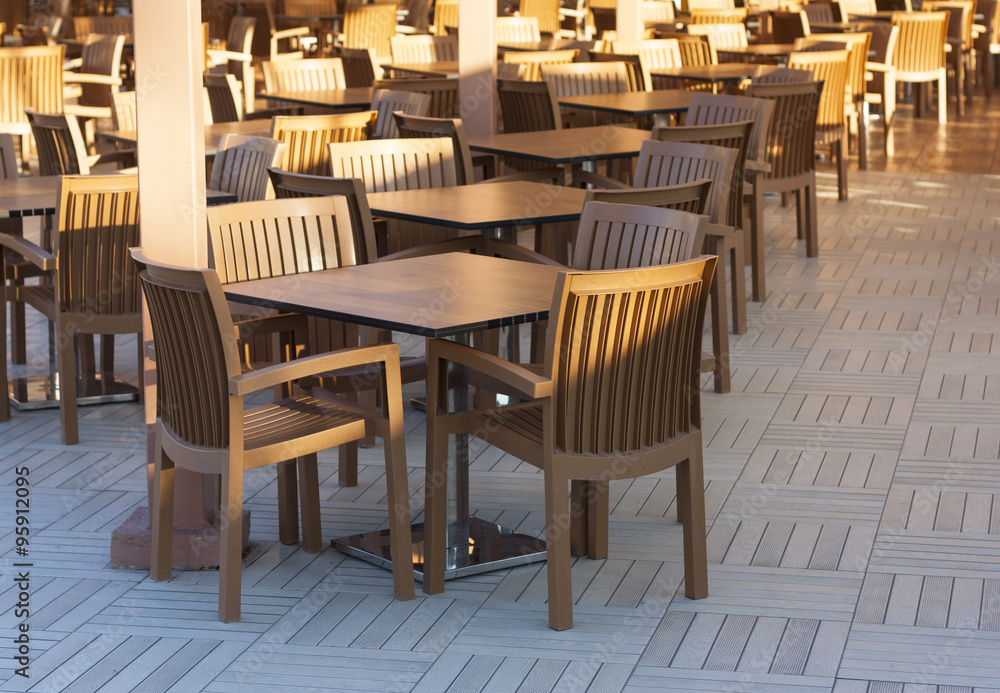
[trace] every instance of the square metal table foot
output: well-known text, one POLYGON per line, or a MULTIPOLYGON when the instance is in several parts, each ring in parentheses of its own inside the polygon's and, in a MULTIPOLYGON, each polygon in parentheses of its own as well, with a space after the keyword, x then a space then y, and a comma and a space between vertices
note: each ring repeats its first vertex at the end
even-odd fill
MULTIPOLYGON (((464 546, 448 547, 445 580, 546 560, 546 541, 473 517, 469 517, 469 542, 464 546)), ((387 569, 391 569, 391 561, 388 530, 380 530, 362 534, 332 539, 331 546, 347 554, 387 569)), ((423 561, 424 527, 423 522, 411 525, 414 552, 413 565, 415 580, 423 581, 423 561)))
MULTIPOLYGON (((8 383, 8 393, 11 406, 20 411, 55 408, 59 406, 60 389, 57 378, 53 375, 34 375, 32 376, 11 378, 8 383)), ((138 387, 113 376, 104 377, 98 373, 80 377, 77 382, 78 406, 82 406, 118 402, 136 401, 138 397, 138 387)))

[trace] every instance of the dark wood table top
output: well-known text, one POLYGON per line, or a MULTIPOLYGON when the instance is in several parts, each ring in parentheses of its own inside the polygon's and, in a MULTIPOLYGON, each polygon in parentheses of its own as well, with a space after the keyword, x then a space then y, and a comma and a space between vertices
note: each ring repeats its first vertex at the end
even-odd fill
POLYGON ((368 193, 367 198, 373 214, 402 220, 439 225, 466 230, 481 230, 541 223, 578 220, 582 211, 586 190, 576 188, 550 185, 529 181, 504 181, 504 182, 414 190, 368 193))
POLYGON ((372 101, 373 87, 355 87, 351 88, 332 90, 287 91, 265 92, 258 94, 269 101, 279 101, 321 107, 326 107, 335 109, 352 108, 368 108, 372 101))
POLYGON ((737 81, 750 77, 758 66, 750 63, 724 63, 715 65, 699 65, 674 68, 659 68, 651 69, 650 73, 655 76, 673 77, 698 81, 714 82, 737 81))
POLYGON ((558 97, 559 104, 563 106, 612 112, 632 116, 641 116, 662 113, 678 113, 687 112, 693 92, 685 90, 656 90, 654 91, 628 92, 604 94, 594 94, 558 97))
POLYGON ((395 62, 383 65, 383 68, 398 72, 404 72, 439 78, 452 78, 458 76, 458 61, 436 61, 425 63, 401 63, 395 62))
MULTIPOLYGON (((265 119, 223 123, 205 125, 205 145, 206 155, 215 155, 219 142, 224 134, 232 134, 268 137, 270 133, 270 120, 265 119)), ((137 143, 137 132, 133 130, 127 131, 98 131, 98 135, 108 140, 125 144, 134 147, 137 143)))
POLYGON ((228 300, 431 337, 444 337, 547 319, 559 267, 463 253, 448 253, 229 284, 224 289, 228 300))
POLYGON ((491 153, 515 156, 555 164, 592 162, 603 159, 626 158, 637 156, 642 145, 650 136, 650 131, 607 125, 568 129, 473 136, 468 137, 470 149, 491 153))
POLYGON ((821 33, 856 32, 859 27, 858 22, 846 21, 840 22, 810 22, 810 29, 815 33, 821 33))
POLYGON ((717 48, 717 53, 723 53, 737 55, 761 57, 775 57, 786 56, 790 53, 796 50, 794 43, 784 43, 782 44, 756 44, 740 47, 717 48))

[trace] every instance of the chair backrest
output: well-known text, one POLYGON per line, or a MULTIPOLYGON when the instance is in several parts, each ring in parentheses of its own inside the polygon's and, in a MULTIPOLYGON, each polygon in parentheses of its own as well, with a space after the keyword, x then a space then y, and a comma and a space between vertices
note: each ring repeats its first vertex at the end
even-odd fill
POLYGON ((692 35, 703 35, 708 36, 710 42, 715 50, 746 47, 748 43, 746 29, 743 25, 731 24, 705 24, 703 25, 689 25, 688 32, 692 35))
POLYGON ((652 91, 652 86, 648 81, 649 75, 643 64, 639 55, 620 54, 590 50, 588 54, 591 63, 605 63, 612 62, 623 63, 628 71, 630 83, 628 91, 652 91))
POLYGON ((499 80, 497 90, 503 121, 505 133, 545 130, 562 129, 560 110, 553 89, 544 81, 534 82, 518 80, 499 80))
POLYGON ((55 41, 47 27, 30 25, 19 25, 15 26, 15 35, 20 38, 20 46, 46 46, 55 45, 55 41))
POLYGON ((458 80, 454 79, 403 79, 381 80, 374 85, 378 89, 412 92, 426 95, 431 99, 427 109, 427 116, 438 118, 448 118, 457 117, 459 113, 458 100, 458 80))
POLYGON ((209 188, 235 194, 239 202, 261 200, 274 197, 266 170, 281 163, 287 145, 277 140, 259 137, 226 134, 221 138, 213 164, 209 188))
POLYGON ((371 49, 357 49, 341 48, 339 52, 347 88, 360 87, 371 87, 382 72, 371 49))
POLYGON ((641 8, 642 18, 645 26, 654 25, 658 23, 672 22, 675 18, 675 10, 674 3, 669 0, 665 1, 655 0, 645 0, 642 4, 641 8))
POLYGON ((840 15, 840 7, 833 2, 825 0, 815 0, 803 5, 802 9, 805 13, 807 18, 810 23, 830 23, 842 21, 840 15))
POLYGON ((404 63, 427 63, 441 61, 453 61, 458 59, 458 45, 457 36, 408 35, 397 35, 390 38, 390 48, 393 62, 404 63))
POLYGON ((722 95, 703 93, 693 93, 685 122, 689 125, 709 125, 740 122, 749 120, 754 122, 748 145, 747 156, 748 160, 764 160, 763 140, 768 131, 774 110, 774 101, 734 95, 722 95))
POLYGON ((0 179, 13 179, 19 177, 19 167, 14 143, 13 136, 8 133, 0 133, 0 179))
POLYGON ((331 169, 334 177, 358 178, 363 181, 367 192, 379 192, 393 190, 412 190, 458 185, 458 166, 452 139, 448 137, 380 140, 338 144, 329 148, 331 169))
POLYGON ((336 178, 292 173, 274 168, 268 168, 268 174, 277 199, 288 198, 342 196, 347 204, 355 237, 356 258, 359 265, 375 261, 377 254, 374 225, 363 182, 356 178, 336 178))
POLYGON ((249 54, 251 52, 256 23, 256 18, 247 16, 234 16, 230 22, 225 43, 226 50, 232 52, 249 54))
POLYGON ((123 35, 127 40, 131 40, 133 35, 133 17, 129 15, 104 15, 100 16, 78 16, 73 18, 75 37, 79 40, 86 40, 91 34, 114 35, 123 35))
POLYGON ((396 33, 396 16, 399 5, 388 2, 380 2, 372 5, 348 4, 345 8, 345 14, 343 22, 343 45, 348 48, 371 48, 377 59, 382 61, 391 57, 390 40, 396 33))
POLYGON ((762 174, 764 178, 778 180, 795 178, 815 171, 815 137, 816 117, 821 96, 822 84, 818 82, 776 84, 750 84, 746 94, 751 97, 774 100, 775 108, 765 142, 765 151, 772 170, 762 174))
POLYGON ((622 62, 610 62, 608 63, 582 63, 542 65, 541 69, 543 82, 549 84, 554 95, 561 96, 627 92, 635 81, 630 78, 629 69, 622 62))
POLYGON ((115 35, 103 36, 91 35, 91 39, 82 49, 80 73, 100 75, 116 80, 116 84, 100 84, 83 81, 81 84, 82 93, 78 101, 80 105, 111 108, 111 94, 118 90, 121 80, 120 76, 121 60, 125 39, 124 35, 115 35))
POLYGON ((519 11, 520 17, 534 17, 537 21, 540 34, 549 35, 556 35, 561 29, 559 12, 561 5, 560 0, 521 0, 519 11))
POLYGON ((755 125, 753 119, 731 123, 708 125, 693 125, 669 127, 653 127, 652 139, 662 141, 704 144, 729 148, 738 153, 733 163, 729 187, 728 209, 725 215, 720 216, 721 223, 742 228, 743 222, 743 183, 745 172, 745 167, 752 131, 755 125))
POLYGON ((906 81, 914 78, 927 80, 936 77, 945 65, 944 47, 947 41, 949 13, 943 12, 893 13, 891 23, 899 29, 893 57, 897 80, 906 81))
POLYGON ((133 248, 131 255, 145 298, 156 350, 158 417, 173 435, 190 445, 200 448, 221 450, 229 447, 230 435, 228 379, 239 374, 241 369, 233 323, 218 275, 214 270, 173 267, 155 263, 144 256, 139 248, 133 248))
POLYGON ((691 25, 712 24, 730 24, 741 25, 745 22, 748 12, 746 8, 693 8, 690 12, 690 19, 691 25))
POLYGON ((579 52, 576 48, 569 50, 539 51, 505 51, 503 57, 503 63, 525 64, 525 70, 522 78, 526 80, 541 81, 541 65, 546 64, 565 64, 572 63, 576 60, 579 52))
POLYGON ((457 30, 458 22, 458 0, 437 0, 434 4, 434 15, 433 22, 435 35, 448 35, 448 29, 457 30))
POLYGON ((556 283, 546 340, 545 374, 553 380, 552 413, 554 421, 553 447, 573 455, 619 455, 663 444, 700 427, 700 382, 701 338, 707 297, 717 258, 705 257, 690 262, 639 269, 560 273, 556 283))
POLYGON ((921 11, 949 11, 948 34, 949 39, 960 41, 964 49, 972 46, 974 18, 976 10, 976 0, 924 0, 921 6, 921 11))
POLYGON ((579 270, 598 270, 646 267, 690 260, 703 237, 705 217, 681 211, 660 207, 587 200, 584 206, 574 244, 574 254, 571 266, 579 270))
POLYGON ((772 35, 774 43, 794 43, 797 39, 807 37, 811 34, 807 14, 803 11, 776 11, 771 13, 771 21, 772 35))
MULTIPOLYGON (((498 80, 524 80, 527 73, 528 65, 523 64, 506 63, 502 62, 497 64, 496 71, 496 76, 498 80)), ((540 81, 540 70, 538 78, 540 81)))
POLYGON ((873 14, 878 10, 876 0, 840 0, 841 12, 846 15, 865 14, 863 15, 873 14))
POLYGON ((840 51, 794 52, 790 54, 788 64, 791 69, 811 70, 816 81, 820 81, 824 84, 816 120, 817 128, 835 128, 843 126, 845 119, 845 99, 849 52, 845 50, 840 51))
POLYGON ((400 138, 429 138, 448 137, 452 138, 456 160, 458 185, 470 184, 475 182, 471 156, 466 133, 461 119, 424 117, 409 115, 399 112, 393 113, 400 138))
MULTIPOLYGON (((705 179, 674 185, 643 188, 603 189, 591 189, 586 192, 585 202, 595 201, 629 205, 640 205, 681 211, 696 215, 704 214, 711 192, 713 181, 705 179)), ((695 241, 695 248, 702 247, 695 241)))
POLYGON ((39 172, 40 176, 88 175, 90 172, 85 143, 76 116, 63 114, 45 114, 28 109, 26 112, 35 142, 38 156, 39 172))
POLYGON ((634 179, 636 187, 657 187, 708 179, 714 182, 705 211, 712 223, 726 223, 729 209, 733 172, 738 154, 737 150, 710 145, 649 140, 642 144, 636 166, 634 179))
MULTIPOLYGON (((869 53, 869 61, 887 65, 892 65, 899 28, 891 23, 878 21, 858 23, 858 31, 870 34, 869 53)), ((881 75, 873 73, 877 80, 881 75)))
POLYGON ((112 122, 114 130, 128 130, 132 131, 136 130, 136 91, 121 92, 116 91, 112 93, 112 122))
POLYGON ((641 68, 643 82, 649 89, 668 88, 674 85, 659 84, 665 80, 658 79, 651 75, 651 71, 660 68, 673 68, 682 66, 683 62, 677 39, 651 39, 635 41, 614 40, 611 44, 612 53, 638 56, 641 68))
POLYGON ((329 175, 329 153, 328 145, 332 143, 349 142, 369 139, 374 130, 376 114, 373 110, 358 113, 306 116, 274 116, 271 123, 270 137, 288 144, 281 168, 292 172, 319 175, 329 175))
POLYGON ((398 111, 411 115, 427 116, 431 103, 431 99, 429 95, 413 91, 401 91, 386 89, 376 89, 373 93, 373 99, 371 105, 371 110, 377 113, 373 137, 377 139, 394 139, 400 137, 392 113, 398 111))
POLYGON ((704 10, 717 9, 721 10, 730 9, 735 9, 735 4, 734 0, 688 0, 688 9, 691 11, 699 10, 698 11, 704 10))
POLYGON ((234 75, 230 74, 217 74, 203 73, 204 86, 208 98, 213 123, 234 122, 243 121, 243 105, 242 88, 234 75))
POLYGON ((0 74, 5 75, 0 81, 0 131, 16 134, 26 134, 30 132, 25 109, 31 109, 45 113, 62 113, 64 109, 63 76, 64 45, 0 48, 0 74))
POLYGON ((57 236, 55 243, 58 272, 56 287, 56 301, 63 312, 85 314, 110 323, 125 317, 133 318, 142 311, 135 270, 129 260, 127 249, 139 244, 138 175, 113 174, 96 176, 64 176, 60 181, 56 212, 57 236))
POLYGON ((496 39, 498 44, 523 43, 539 42, 541 39, 538 21, 536 17, 498 17, 495 22, 496 39))
POLYGON ((846 85, 852 101, 859 103, 863 102, 867 86, 866 67, 872 34, 868 32, 853 32, 840 34, 814 34, 810 38, 801 40, 797 45, 797 50, 810 51, 816 50, 821 51, 846 49, 848 53, 846 85))
POLYGON ((763 65, 756 68, 750 79, 752 84, 779 84, 811 82, 814 79, 812 70, 789 68, 777 68, 763 65))
POLYGON ((682 66, 690 66, 718 64, 718 57, 709 35, 683 35, 677 39, 682 66))
POLYGON ((262 65, 266 91, 308 91, 342 89, 347 87, 341 58, 323 58, 321 59, 265 61, 262 65))

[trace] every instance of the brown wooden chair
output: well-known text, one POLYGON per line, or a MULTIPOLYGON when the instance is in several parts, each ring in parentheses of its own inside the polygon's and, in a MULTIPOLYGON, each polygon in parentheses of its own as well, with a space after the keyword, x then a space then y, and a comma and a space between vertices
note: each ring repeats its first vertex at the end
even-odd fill
POLYGON ((100 15, 98 16, 75 16, 73 20, 75 37, 79 40, 86 40, 91 34, 110 35, 123 35, 128 43, 133 38, 133 17, 129 15, 100 15))
POLYGON ((212 168, 211 176, 208 188, 235 194, 239 202, 255 201, 273 198, 275 194, 268 179, 267 168, 281 164, 287 144, 269 138, 225 134, 220 141, 212 168))
POLYGON ((23 25, 14 26, 14 35, 20 39, 19 45, 23 47, 36 46, 49 46, 57 44, 48 27, 43 26, 23 25))
POLYGON ((89 175, 93 166, 106 163, 123 164, 127 167, 136 166, 135 150, 124 150, 95 155, 87 154, 85 143, 76 117, 72 115, 39 113, 27 108, 26 112, 36 145, 38 155, 39 175, 43 176, 62 175, 89 175))
POLYGON ((227 73, 233 75, 241 85, 244 101, 242 107, 243 112, 254 111, 255 75, 253 64, 252 46, 256 23, 255 17, 237 16, 231 20, 224 49, 211 49, 207 51, 209 61, 206 65, 206 69, 218 66, 225 66, 227 73))
POLYGON ((896 83, 908 82, 918 84, 918 92, 914 97, 917 115, 922 117, 930 92, 925 90, 925 86, 936 82, 938 90, 937 105, 939 123, 947 123, 947 72, 945 60, 949 16, 948 12, 929 12, 911 13, 897 12, 892 15, 892 24, 899 29, 892 61, 896 83))
POLYGON ((173 470, 175 466, 221 475, 219 618, 225 622, 239 621, 241 608, 241 563, 244 471, 297 458, 302 474, 303 549, 314 554, 322 549, 316 452, 361 438, 369 432, 384 439, 394 595, 403 601, 414 597, 411 542, 398 347, 390 344, 317 355, 246 374, 241 373, 232 321, 216 270, 174 268, 154 263, 137 251, 133 251, 153 328, 159 397, 153 475, 151 577, 158 581, 170 579, 173 512, 173 470), (243 408, 246 395, 328 370, 373 364, 381 374, 383 412, 360 410, 357 404, 340 402, 328 394, 299 393, 267 404, 243 408))
POLYGON ((743 25, 746 20, 748 12, 746 8, 726 8, 722 9, 708 8, 692 8, 690 11, 690 25, 711 25, 724 24, 743 25))
POLYGON ((380 2, 372 5, 346 4, 342 31, 339 36, 340 44, 347 48, 370 48, 380 63, 391 59, 390 39, 396 34, 396 16, 399 5, 389 2, 380 2))
POLYGON ((75 98, 76 102, 65 104, 65 113, 72 114, 84 120, 86 128, 85 134, 88 145, 92 147, 94 140, 95 120, 101 118, 110 118, 112 114, 112 94, 118 91, 122 83, 121 74, 121 61, 125 37, 120 35, 94 37, 83 48, 79 62, 71 61, 71 65, 77 68, 76 72, 64 72, 64 82, 67 86, 66 99, 75 98))
POLYGON ((776 67, 765 65, 756 67, 750 79, 750 84, 776 84, 799 83, 809 82, 813 81, 813 73, 811 70, 782 67, 776 67))
MULTIPOLYGON (((708 595, 700 404, 700 338, 715 259, 710 257, 672 265, 595 273, 571 271, 559 275, 550 312, 545 360, 541 375, 464 346, 440 340, 428 341, 428 408, 424 591, 431 594, 443 591, 445 559, 445 468, 449 434, 470 433, 543 470, 545 493, 549 626, 557 631, 572 627, 571 542, 595 557, 605 549, 607 530, 606 486, 609 479, 632 478, 676 466, 679 515, 683 528, 686 596, 697 599, 708 595), (514 405, 452 414, 449 409, 446 374, 451 363, 464 365, 515 387, 531 399, 514 405), (597 492, 571 507, 570 483, 578 478, 597 492), (655 396, 635 383, 665 383, 655 396)), ((651 214, 671 211, 639 208, 651 214)))
POLYGON ((541 81, 541 66, 552 64, 567 64, 572 63, 578 58, 579 50, 574 49, 570 50, 536 51, 505 51, 503 55, 503 63, 508 64, 514 64, 525 65, 525 70, 522 79, 533 81, 541 81))
POLYGON ((693 36, 706 36, 710 44, 713 53, 729 48, 740 48, 748 46, 747 32, 745 26, 736 24, 706 24, 702 25, 690 25, 687 32, 693 36))
MULTIPOLYGON (((457 185, 471 184, 475 182, 474 168, 475 164, 468 144, 466 132, 460 119, 438 118, 423 117, 397 112, 393 113, 399 137, 410 138, 448 137, 452 139, 456 160, 457 185)), ((485 178, 495 178, 495 167, 492 155, 485 155, 479 162, 487 168, 485 178)))
POLYGON ((961 117, 964 112, 964 102, 973 100, 972 80, 975 70, 973 31, 974 17, 976 10, 976 0, 924 0, 921 6, 921 11, 945 11, 949 13, 946 50, 945 55, 949 70, 954 77, 957 116, 961 117))
POLYGON ((274 0, 244 0, 240 4, 244 16, 256 18, 258 27, 257 36, 253 43, 253 51, 256 60, 275 62, 283 60, 300 60, 304 57, 303 40, 312 34, 309 26, 299 26, 279 28, 275 17, 274 0), (265 26, 268 31, 264 33, 265 26))
POLYGON ((237 122, 244 120, 245 104, 242 95, 242 88, 234 75, 230 74, 214 74, 204 73, 203 78, 204 87, 209 106, 212 123, 237 122))
POLYGON ((276 116, 272 119, 270 137, 285 142, 288 146, 281 168, 292 172, 319 175, 329 175, 329 154, 328 145, 332 143, 349 142, 369 139, 374 131, 376 114, 373 110, 355 113, 307 116, 276 116))
POLYGON ((408 35, 397 35, 390 38, 390 49, 392 62, 401 63, 427 63, 443 61, 458 61, 458 45, 457 36, 408 35))
POLYGON ((132 91, 125 92, 112 92, 112 126, 114 130, 127 130, 132 131, 136 130, 136 92, 132 91))
POLYGON ((593 201, 633 205, 650 206, 681 211, 696 215, 704 215, 711 193, 712 181, 707 178, 695 181, 674 185, 642 188, 605 189, 591 188, 586 191, 585 202, 593 201))
MULTIPOLYGON (((12 252, 2 249, 0 253, 7 254, 6 275, 0 279, 0 301, 11 302, 10 340, 11 344, 11 363, 25 364, 26 358, 24 302, 17 300, 17 285, 24 284, 24 279, 30 276, 42 276, 44 272, 28 261, 12 252)), ((0 133, 0 179, 15 179, 19 177, 19 165, 13 137, 8 133, 0 133)), ((0 219, 0 234, 8 234, 18 237, 23 236, 23 219, 19 217, 0 219)), ((7 397, 0 397, 0 422, 10 419, 10 405, 7 397)), ((7 392, 6 368, 0 368, 0 393, 7 392)))
MULTIPOLYGON (((30 262, 47 276, 48 281, 36 284, 7 287, 8 299, 30 305, 52 323, 60 387, 60 417, 63 444, 70 445, 79 442, 77 414, 77 383, 79 375, 76 343, 79 336, 135 334, 141 351, 142 309, 134 270, 128 258, 127 249, 138 244, 138 176, 117 174, 108 176, 63 176, 60 182, 56 214, 56 234, 51 252, 21 238, 0 233, 0 245, 30 262)), ((100 380, 113 378, 113 357, 109 339, 102 339, 100 380)), ((9 268, 10 253, 3 253, 3 287, 11 275, 9 268)), ((0 362, 6 379, 6 342, 4 338, 0 362)), ((0 301, 0 324, 6 325, 6 301, 0 301)))
POLYGON ((30 109, 45 113, 64 113, 64 86, 63 77, 64 45, 48 46, 0 48, 0 74, 8 76, 0 81, 0 133, 8 133, 21 138, 22 170, 27 174, 30 155, 31 128, 25 110, 30 109))
POLYGON ((434 4, 433 29, 432 33, 439 36, 448 35, 450 28, 457 31, 458 23, 458 0, 437 0, 434 4))
POLYGON ((382 75, 382 70, 370 49, 359 49, 339 48, 337 55, 341 60, 347 88, 362 87, 371 87, 382 75))
MULTIPOLYGON (((815 163, 815 144, 816 114, 819 108, 822 86, 817 82, 779 84, 751 84, 746 91, 748 96, 773 100, 775 108, 766 140, 765 149, 771 169, 758 175, 754 193, 759 210, 763 208, 763 196, 765 192, 796 192, 798 233, 800 238, 805 238, 807 256, 816 257, 819 251, 815 163)), ((765 297, 764 277, 760 276, 760 294, 765 297)), ((753 251, 763 256, 764 250, 762 241, 753 251)), ((763 267, 763 257, 757 259, 763 267)))
MULTIPOLYGON (((631 91, 636 85, 632 70, 623 62, 586 62, 567 64, 542 64, 541 69, 542 80, 549 85, 555 97, 590 94, 618 93, 631 91)), ((567 108, 563 111, 568 120, 575 126, 597 125, 598 121, 597 111, 567 108)))
MULTIPOLYGON (((503 133, 530 132, 544 130, 558 130, 563 128, 562 116, 554 94, 547 81, 536 82, 519 80, 498 80, 497 92, 503 124, 503 133)), ((548 167, 544 163, 516 157, 501 157, 504 167, 511 167, 519 171, 536 171, 548 167)))
MULTIPOLYGON (((997 67, 997 57, 1000 53, 1000 13, 997 0, 977 0, 977 11, 983 15, 981 23, 982 29, 977 30, 977 35, 974 39, 977 71, 981 70, 982 78, 987 98, 991 97, 995 83, 1000 71, 997 67)), ((978 75, 975 82, 979 83, 978 75)))
POLYGON ((283 0, 283 14, 287 18, 282 21, 292 24, 305 26, 309 29, 310 37, 303 36, 297 39, 299 44, 302 48, 307 48, 307 44, 315 43, 314 49, 317 55, 322 56, 327 54, 333 42, 334 38, 330 31, 328 23, 321 18, 339 15, 339 9, 337 0, 283 0))
POLYGON ((496 39, 498 44, 537 43, 541 41, 541 36, 537 17, 498 17, 495 22, 496 39))
POLYGON ((437 118, 457 118, 459 113, 458 98, 458 79, 440 79, 426 78, 424 79, 394 79, 377 81, 374 86, 378 89, 413 92, 430 96, 430 102, 427 109, 427 116, 437 118))
POLYGON ((802 9, 794 11, 775 11, 770 13, 772 37, 773 43, 784 44, 793 44, 796 40, 810 36, 811 32, 807 15, 802 9))
POLYGON ((615 40, 611 46, 613 53, 639 56, 643 74, 643 81, 652 90, 676 87, 675 79, 652 76, 650 71, 660 68, 668 68, 681 67, 683 64, 678 41, 674 39, 654 39, 650 40, 630 41, 615 40))
POLYGON ((388 89, 376 89, 373 93, 371 110, 377 113, 373 135, 373 139, 394 139, 400 136, 393 117, 393 113, 398 111, 410 115, 427 116, 432 100, 430 95, 412 91, 400 91, 388 89))
POLYGON ((340 58, 325 58, 321 59, 266 61, 262 65, 266 91, 307 91, 345 89, 347 85, 342 63, 340 58))
POLYGON ((896 86, 894 60, 895 48, 900 28, 889 23, 874 21, 859 24, 859 30, 871 34, 869 59, 865 63, 866 74, 872 77, 867 81, 865 98, 868 105, 881 106, 881 117, 884 135, 884 150, 887 156, 894 156, 894 134, 893 127, 895 112, 896 86))

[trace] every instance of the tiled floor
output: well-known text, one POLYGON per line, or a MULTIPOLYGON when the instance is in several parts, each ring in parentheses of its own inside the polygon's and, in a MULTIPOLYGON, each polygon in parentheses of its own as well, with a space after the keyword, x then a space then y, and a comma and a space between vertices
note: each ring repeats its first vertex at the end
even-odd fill
MULTIPOLYGON (((560 634, 546 628, 545 570, 538 564, 448 582, 444 595, 394 602, 388 573, 328 549, 316 556, 277 543, 274 472, 254 471, 246 481, 253 545, 244 565, 244 619, 229 625, 216 621, 216 572, 178 571, 168 583, 154 583, 142 572, 109 568, 109 533, 146 499, 141 407, 131 403, 83 410, 80 446, 62 447, 55 412, 19 412, 0 428, 0 482, 5 490, 0 535, 5 568, 0 617, 0 690, 212 691, 345 690, 368 691, 724 691, 872 693, 981 693, 1000 690, 1000 375, 994 353, 1000 350, 1000 176, 997 102, 986 108, 981 97, 966 120, 943 127, 901 116, 893 161, 873 152, 870 172, 851 170, 850 203, 837 203, 832 169, 821 170, 821 255, 809 260, 794 233, 794 213, 768 200, 768 300, 750 305, 749 333, 732 337, 733 393, 703 397, 711 596, 695 602, 681 596, 682 564, 672 474, 612 485, 611 556, 606 560, 577 559, 573 569, 576 626, 560 634), (14 614, 14 469, 32 469, 31 679, 15 676, 14 614)), ((476 514, 536 535, 542 531, 542 487, 536 469, 481 446, 472 465, 472 503, 476 514)), ((365 452, 356 489, 337 486, 335 455, 321 459, 324 536, 379 527, 385 516, 380 451, 365 452)), ((422 509, 423 414, 409 410, 407 438, 413 509, 422 509)), ((44 327, 36 321, 31 339, 44 344, 44 327)), ((119 347, 126 364, 134 349, 127 342, 119 347)))

